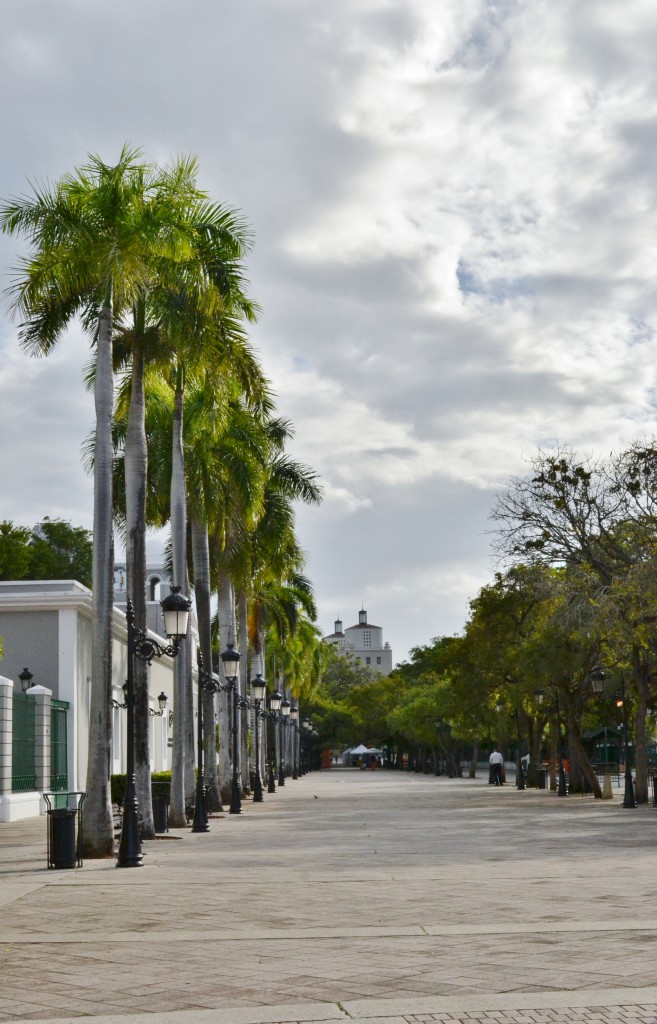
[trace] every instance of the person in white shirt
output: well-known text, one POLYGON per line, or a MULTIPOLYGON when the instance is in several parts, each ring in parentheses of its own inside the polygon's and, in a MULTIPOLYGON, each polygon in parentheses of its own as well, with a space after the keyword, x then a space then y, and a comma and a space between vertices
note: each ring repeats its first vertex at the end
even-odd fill
POLYGON ((489 763, 492 768, 494 773, 495 785, 499 786, 503 785, 503 771, 504 759, 501 753, 495 749, 491 754, 489 758, 489 763))

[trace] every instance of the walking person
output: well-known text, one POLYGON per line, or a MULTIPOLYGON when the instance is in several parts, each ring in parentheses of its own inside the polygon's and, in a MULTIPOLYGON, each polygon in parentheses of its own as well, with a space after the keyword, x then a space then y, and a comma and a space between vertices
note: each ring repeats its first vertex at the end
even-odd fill
POLYGON ((489 758, 489 763, 493 770, 495 785, 500 786, 504 784, 503 773, 504 759, 501 753, 495 749, 491 754, 489 758))

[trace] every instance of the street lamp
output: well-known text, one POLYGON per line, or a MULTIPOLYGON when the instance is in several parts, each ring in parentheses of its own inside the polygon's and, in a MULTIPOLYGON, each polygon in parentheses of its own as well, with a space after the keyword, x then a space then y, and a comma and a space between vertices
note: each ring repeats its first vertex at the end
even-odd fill
POLYGON ((224 672, 231 697, 231 725, 232 747, 232 772, 230 814, 241 814, 241 802, 238 769, 238 711, 239 703, 237 691, 237 685, 239 674, 240 654, 231 641, 221 656, 224 672))
POLYGON ((260 720, 262 715, 261 706, 265 697, 266 689, 266 683, 259 672, 252 681, 252 687, 254 699, 255 711, 255 760, 256 764, 253 802, 263 802, 263 790, 260 769, 260 720))
POLYGON ((595 695, 599 695, 602 693, 604 686, 604 682, 606 678, 606 673, 599 667, 597 667, 591 671, 589 675, 591 683, 592 690, 595 695))
MULTIPOLYGON (((277 724, 279 720, 279 713, 282 701, 282 695, 276 688, 271 695, 269 701, 270 710, 274 723, 273 727, 275 736, 280 739, 279 732, 277 734, 277 724)), ((275 766, 270 758, 268 781, 268 794, 276 793, 275 766)), ((272 745, 272 752, 275 756, 275 741, 272 745)))
POLYGON ((197 770, 194 815, 191 832, 196 833, 204 833, 209 831, 209 825, 205 795, 203 743, 204 734, 203 693, 217 693, 223 689, 218 679, 205 671, 202 653, 199 647, 197 654, 198 695, 197 704, 197 770))
POLYGON ((27 667, 24 667, 21 673, 19 673, 18 677, 21 683, 22 692, 24 693, 30 688, 32 684, 33 674, 27 667))
POLYGON ((135 769, 135 714, 134 663, 136 658, 150 665, 155 657, 168 656, 174 658, 178 655, 181 642, 186 636, 192 599, 180 594, 180 587, 172 587, 171 591, 161 603, 168 643, 164 646, 134 625, 134 608, 129 598, 126 609, 127 633, 127 680, 124 689, 127 711, 127 774, 123 808, 123 820, 116 867, 140 867, 143 861, 139 832, 135 769))
POLYGON ((290 709, 290 717, 292 724, 292 738, 293 746, 292 750, 293 760, 293 770, 292 779, 297 781, 299 777, 298 764, 298 722, 299 710, 297 706, 293 705, 290 709))
POLYGON ((285 785, 285 775, 286 753, 285 749, 287 733, 287 723, 291 710, 291 703, 285 698, 280 705, 279 730, 279 774, 278 783, 279 787, 285 785))
POLYGON ((625 808, 636 808, 636 803, 631 768, 629 764, 629 726, 625 682, 624 673, 621 671, 621 698, 616 700, 616 707, 622 707, 623 715, 624 751, 624 760, 625 764, 624 775, 624 797, 622 805, 625 808))
POLYGON ((158 704, 159 710, 155 710, 149 707, 149 715, 153 717, 163 717, 166 707, 168 698, 164 692, 161 692, 158 698, 158 704))
POLYGON ((518 752, 517 768, 516 785, 518 790, 525 790, 526 787, 525 782, 521 756, 521 710, 519 705, 516 710, 517 730, 518 752))

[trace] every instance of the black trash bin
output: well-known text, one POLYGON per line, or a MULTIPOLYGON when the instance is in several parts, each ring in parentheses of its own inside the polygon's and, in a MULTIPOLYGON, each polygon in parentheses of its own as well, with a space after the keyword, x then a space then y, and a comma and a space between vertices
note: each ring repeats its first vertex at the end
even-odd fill
POLYGON ((82 838, 81 809, 85 794, 78 791, 58 794, 43 794, 47 807, 47 861, 49 869, 71 869, 82 867, 81 848, 82 838), (59 802, 64 806, 56 806, 59 802))
POLYGON ((169 831, 168 818, 169 796, 160 790, 152 789, 152 799, 154 830, 156 834, 161 834, 169 831))
POLYGON ((547 769, 543 768, 538 768, 536 771, 536 784, 538 789, 545 790, 547 783, 547 769))

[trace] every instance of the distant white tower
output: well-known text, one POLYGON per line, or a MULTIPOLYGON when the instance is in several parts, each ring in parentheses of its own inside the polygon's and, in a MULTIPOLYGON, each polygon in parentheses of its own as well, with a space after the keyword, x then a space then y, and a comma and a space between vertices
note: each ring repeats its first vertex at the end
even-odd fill
POLYGON ((392 652, 389 643, 383 643, 383 629, 368 622, 366 609, 361 609, 358 614, 358 623, 344 630, 341 619, 336 619, 334 632, 325 637, 324 641, 337 647, 340 653, 350 653, 352 656, 378 674, 387 675, 392 671, 392 652))

